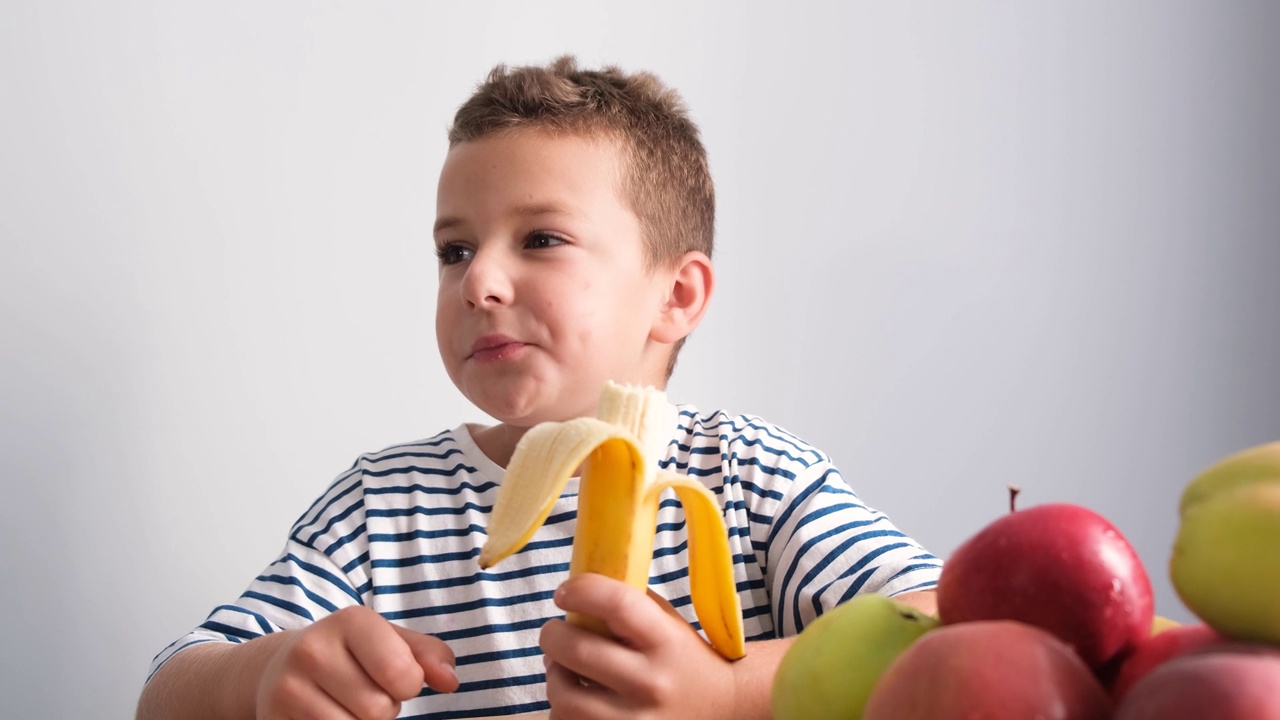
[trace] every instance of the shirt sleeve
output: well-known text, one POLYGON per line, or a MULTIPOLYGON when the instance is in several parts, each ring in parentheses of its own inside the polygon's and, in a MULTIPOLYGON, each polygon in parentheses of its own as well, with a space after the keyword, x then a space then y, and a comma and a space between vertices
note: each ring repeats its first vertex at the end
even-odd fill
POLYGON ((257 576, 235 602, 216 607, 200 625, 162 650, 153 660, 147 678, 148 683, 160 667, 181 651, 208 642, 241 643, 276 631, 302 628, 342 608, 364 603, 364 594, 369 591, 367 538, 361 476, 358 465, 334 482, 329 488, 294 525, 279 557, 257 576))
POLYGON ((860 593, 876 593, 888 596, 935 588, 942 562, 901 531, 884 514, 865 505, 828 460, 823 460, 808 467, 784 488, 770 526, 767 547, 768 584, 774 601, 775 625, 780 636, 796 635, 818 615, 860 593))

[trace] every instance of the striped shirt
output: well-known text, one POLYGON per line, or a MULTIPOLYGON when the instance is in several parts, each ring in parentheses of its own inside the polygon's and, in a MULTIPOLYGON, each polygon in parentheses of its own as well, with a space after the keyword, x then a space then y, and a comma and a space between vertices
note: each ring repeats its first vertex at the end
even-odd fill
MULTIPOLYGON (((577 479, 569 481, 546 521, 523 549, 485 572, 476 563, 503 470, 478 449, 466 425, 428 439, 362 456, 295 522, 282 553, 233 603, 215 608, 204 623, 160 652, 152 662, 152 673, 178 652, 204 642, 241 642, 282 629, 300 628, 346 606, 367 605, 395 624, 445 640, 455 652, 460 688, 452 695, 427 690, 402 706, 400 718, 461 718, 547 710, 544 673, 538 642, 539 628, 548 619, 562 616, 551 600, 555 589, 567 577, 576 518, 577 479)), ((747 641, 794 635, 827 609, 859 593, 897 594, 934 587, 942 563, 895 527, 885 515, 862 504, 826 455, 784 430, 752 416, 704 413, 682 404, 677 428, 660 465, 702 481, 720 500, 727 527, 747 641)), ((685 519, 672 491, 661 499, 649 584, 699 630, 690 597, 685 519)))

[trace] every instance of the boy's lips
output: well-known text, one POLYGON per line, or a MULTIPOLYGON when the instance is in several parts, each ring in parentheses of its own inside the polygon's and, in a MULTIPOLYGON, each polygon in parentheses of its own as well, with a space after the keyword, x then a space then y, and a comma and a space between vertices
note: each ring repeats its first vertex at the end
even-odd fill
POLYGON ((527 344, 504 335, 496 334, 481 337, 473 343, 468 360, 489 361, 504 359, 526 346, 527 344))

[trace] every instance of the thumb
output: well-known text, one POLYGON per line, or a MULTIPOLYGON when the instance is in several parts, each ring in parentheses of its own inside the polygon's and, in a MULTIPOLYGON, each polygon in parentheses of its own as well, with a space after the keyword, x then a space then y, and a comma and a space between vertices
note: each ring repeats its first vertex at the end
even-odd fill
POLYGON ((664 597, 655 591, 652 587, 646 589, 647 595, 663 609, 666 613, 682 620, 684 619, 669 601, 664 597))
POLYGON ((455 671, 455 657, 448 645, 438 638, 413 631, 393 624, 394 629, 406 643, 423 671, 426 685, 438 692, 448 693, 456 690, 460 684, 455 671))

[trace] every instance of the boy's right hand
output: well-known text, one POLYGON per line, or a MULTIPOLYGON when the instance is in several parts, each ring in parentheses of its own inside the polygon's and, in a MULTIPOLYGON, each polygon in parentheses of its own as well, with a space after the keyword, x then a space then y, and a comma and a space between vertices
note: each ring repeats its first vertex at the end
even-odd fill
POLYGON ((394 719, 399 712, 402 702, 417 696, 425 684, 440 692, 453 692, 458 686, 452 650, 440 639, 397 627, 368 607, 356 606, 342 609, 304 629, 291 632, 267 662, 257 690, 256 703, 258 719, 315 718, 358 718, 362 720, 394 719))

